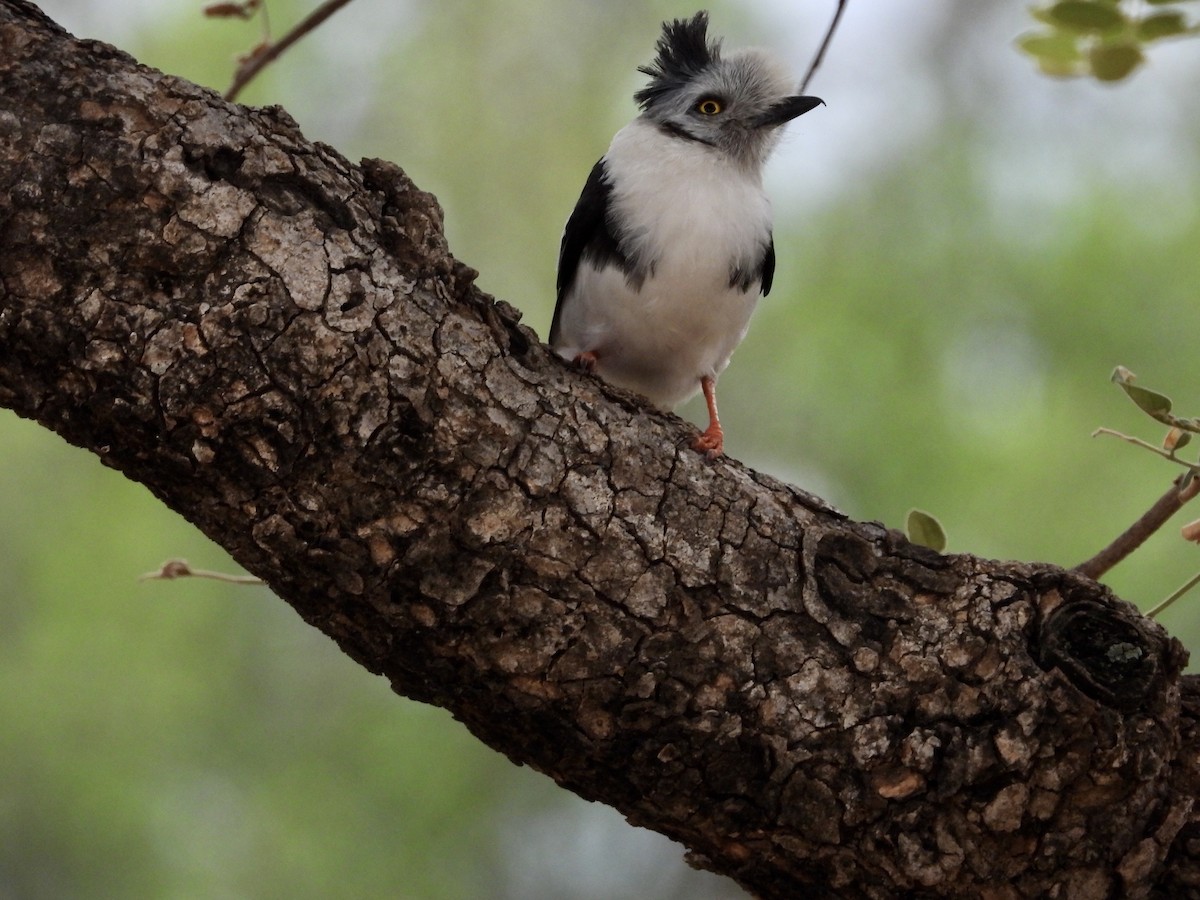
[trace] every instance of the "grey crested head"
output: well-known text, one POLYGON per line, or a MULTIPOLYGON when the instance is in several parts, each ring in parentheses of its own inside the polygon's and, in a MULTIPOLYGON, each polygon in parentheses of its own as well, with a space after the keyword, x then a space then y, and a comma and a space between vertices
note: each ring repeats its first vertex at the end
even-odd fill
POLYGON ((767 52, 753 48, 722 55, 720 40, 710 41, 707 35, 708 13, 700 10, 692 18, 664 22, 653 63, 638 69, 651 80, 633 96, 642 109, 642 115, 673 136, 711 147, 747 167, 760 168, 779 138, 779 126, 821 104, 820 98, 793 95, 793 81, 786 67, 767 52))

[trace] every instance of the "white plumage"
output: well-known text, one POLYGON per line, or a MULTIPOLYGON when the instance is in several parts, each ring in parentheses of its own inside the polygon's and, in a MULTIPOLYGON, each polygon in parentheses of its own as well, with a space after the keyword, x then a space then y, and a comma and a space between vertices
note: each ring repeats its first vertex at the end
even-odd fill
POLYGON ((616 239, 627 247, 634 266, 644 260, 651 273, 636 287, 619 267, 583 260, 565 297, 556 350, 569 360, 588 350, 596 354, 595 371, 613 384, 637 391, 661 407, 672 408, 700 390, 702 376, 716 377, 728 364, 732 352, 743 337, 760 293, 757 283, 749 291, 730 283, 731 260, 744 260, 747 266, 761 256, 770 235, 771 213, 758 172, 733 169, 706 146, 673 137, 640 118, 617 133, 604 159, 612 189, 610 200, 612 221, 620 223, 616 239))

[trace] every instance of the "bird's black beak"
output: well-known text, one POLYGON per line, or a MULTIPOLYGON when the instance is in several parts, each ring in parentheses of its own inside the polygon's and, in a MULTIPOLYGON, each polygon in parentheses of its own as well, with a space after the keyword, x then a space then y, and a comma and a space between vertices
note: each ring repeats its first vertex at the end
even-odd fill
POLYGON ((820 98, 808 96, 790 96, 774 104, 754 121, 755 127, 762 128, 775 127, 783 124, 825 103, 820 98))

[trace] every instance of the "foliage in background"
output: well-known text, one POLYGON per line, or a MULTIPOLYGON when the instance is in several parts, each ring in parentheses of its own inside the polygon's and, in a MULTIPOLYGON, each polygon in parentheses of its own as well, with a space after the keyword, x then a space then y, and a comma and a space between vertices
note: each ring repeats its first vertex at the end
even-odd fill
POLYGON ((1200 26, 1184 6, 1189 0, 1060 0, 1031 8, 1030 13, 1043 27, 1020 37, 1017 45, 1035 60, 1040 69, 1047 74, 1062 77, 1090 76, 1100 81, 1119 81, 1129 76, 1145 61, 1148 46, 1163 39, 1200 35, 1200 26))

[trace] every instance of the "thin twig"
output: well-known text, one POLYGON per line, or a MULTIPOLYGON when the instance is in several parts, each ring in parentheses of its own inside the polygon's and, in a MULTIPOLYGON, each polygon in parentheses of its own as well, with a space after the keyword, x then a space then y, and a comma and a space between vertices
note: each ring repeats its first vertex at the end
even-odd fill
POLYGON ((1178 599, 1200 583, 1200 572, 1145 614, 1149 618, 1154 618, 1162 612, 1178 599))
POLYGON ((1181 491, 1179 485, 1185 476, 1181 475, 1172 484, 1171 488, 1164 494, 1136 521, 1110 544, 1090 559, 1075 567, 1075 572, 1096 580, 1130 554, 1155 532, 1187 502, 1200 493, 1200 478, 1193 477, 1181 491))
POLYGON ((1196 469, 1194 465, 1176 456, 1174 452, 1163 449, 1139 438, 1121 433, 1112 429, 1102 427, 1097 429, 1092 433, 1093 437, 1104 435, 1115 437, 1121 440, 1150 451, 1163 458, 1178 465, 1191 469, 1196 469))
POLYGON ((264 585, 263 581, 255 576, 245 575, 237 575, 202 569, 193 569, 184 559, 171 559, 163 563, 159 570, 141 575, 138 581, 155 580, 170 580, 186 577, 206 578, 232 584, 245 585, 264 585))
POLYGON ((821 63, 830 44, 848 0, 838 0, 837 8, 823 40, 808 70, 800 84, 799 93, 804 94, 815 72, 821 63))
POLYGON ((317 27, 351 0, 328 0, 276 42, 263 45, 244 60, 235 74, 234 80, 225 94, 225 100, 233 101, 243 88, 264 68, 300 39, 317 27))

